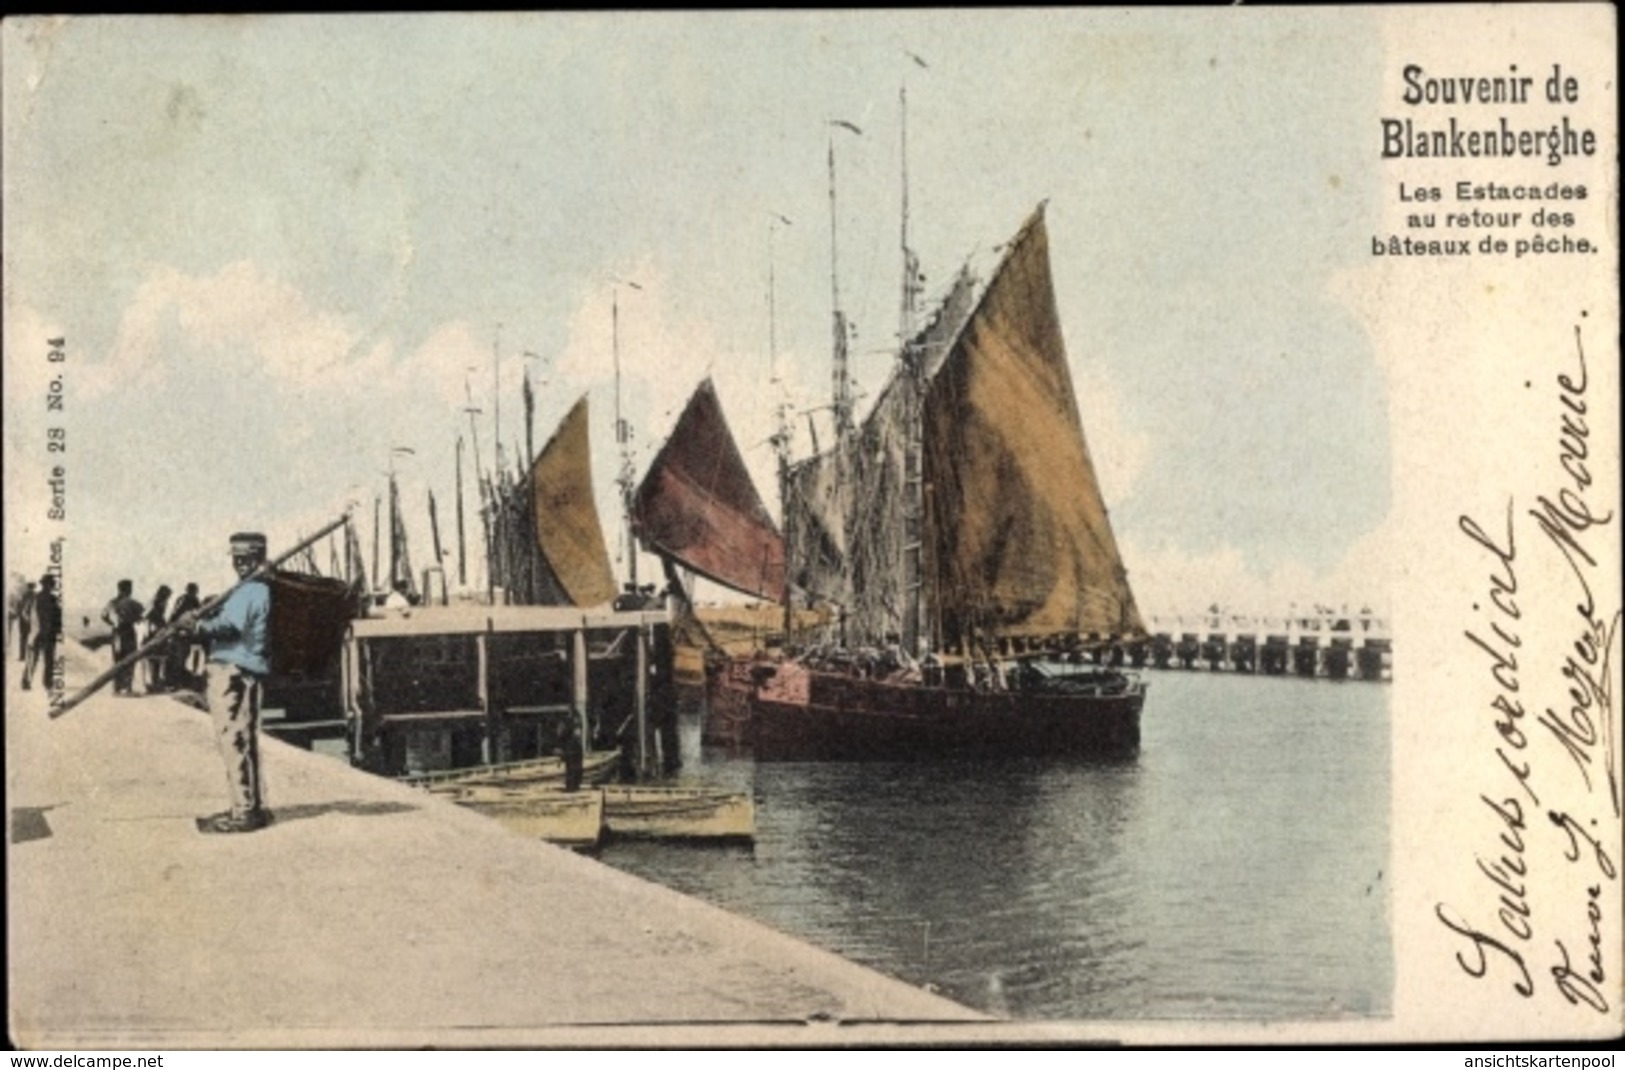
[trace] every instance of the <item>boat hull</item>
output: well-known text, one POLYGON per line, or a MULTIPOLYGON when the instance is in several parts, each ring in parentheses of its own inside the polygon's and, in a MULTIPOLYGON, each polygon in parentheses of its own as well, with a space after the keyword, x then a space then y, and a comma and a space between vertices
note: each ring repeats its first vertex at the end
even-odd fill
POLYGON ((980 691, 908 682, 879 681, 833 673, 806 671, 806 687, 758 688, 753 701, 750 737, 757 761, 901 761, 942 758, 1071 756, 1127 759, 1138 754, 1144 687, 1135 680, 1119 693, 1070 691, 1060 693, 980 691))
MULTIPOLYGON (((486 785, 500 787, 565 787, 567 772, 564 760, 556 755, 508 763, 414 774, 401 777, 401 781, 435 793, 456 793, 465 786, 486 785)), ((583 784, 600 784, 612 779, 619 771, 620 755, 618 751, 591 751, 584 756, 582 766, 583 784)))
POLYGON ((702 744, 736 749, 749 745, 751 740, 753 673, 759 662, 743 659, 731 659, 724 661, 715 661, 707 665, 704 709, 701 736, 702 744))
POLYGON ((605 801, 601 790, 586 790, 571 792, 500 787, 491 785, 466 785, 450 797, 460 805, 494 819, 519 835, 579 849, 596 847, 601 841, 605 825, 605 801))
POLYGON ((604 802, 605 831, 613 838, 672 839, 749 842, 755 837, 754 804, 749 795, 704 789, 612 786, 600 789, 604 802))
POLYGON ((664 839, 748 843, 755 837, 754 803, 748 794, 697 788, 614 786, 567 792, 543 784, 509 785, 465 782, 438 787, 436 793, 460 805, 490 817, 521 835, 579 848, 597 846, 605 836, 621 839, 664 839))

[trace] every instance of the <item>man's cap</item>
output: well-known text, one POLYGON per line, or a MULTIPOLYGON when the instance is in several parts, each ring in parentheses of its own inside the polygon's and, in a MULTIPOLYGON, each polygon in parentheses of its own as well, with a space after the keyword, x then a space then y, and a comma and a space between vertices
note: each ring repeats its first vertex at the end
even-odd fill
POLYGON ((264 556, 268 547, 264 534, 239 532, 234 534, 230 538, 230 551, 232 556, 241 556, 245 555, 264 556))

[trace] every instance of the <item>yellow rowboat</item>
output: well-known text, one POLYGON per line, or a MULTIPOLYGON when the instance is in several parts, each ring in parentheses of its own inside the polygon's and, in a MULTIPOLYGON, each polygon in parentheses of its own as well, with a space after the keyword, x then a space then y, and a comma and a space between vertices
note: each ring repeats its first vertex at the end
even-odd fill
MULTIPOLYGON (((404 782, 440 794, 465 786, 479 784, 503 787, 563 788, 565 781, 565 767, 561 757, 552 756, 521 761, 408 775, 400 779, 404 782)), ((592 751, 583 757, 583 784, 599 784, 616 775, 619 751, 592 751)))
POLYGON ((580 849, 597 847, 604 834, 604 795, 595 789, 572 792, 505 787, 485 784, 471 784, 436 792, 467 808, 492 818, 519 835, 580 849))
POLYGON ((604 797, 604 818, 608 835, 617 838, 647 838, 750 842, 754 839, 754 804, 749 794, 720 791, 715 789, 636 786, 607 786, 600 789, 604 797))
POLYGON ((697 841, 748 843, 754 840, 754 805, 750 795, 713 789, 646 786, 607 786, 570 792, 544 785, 519 785, 468 782, 436 786, 433 793, 498 820, 518 833, 572 846, 592 846, 605 837, 632 839, 672 839, 697 841))

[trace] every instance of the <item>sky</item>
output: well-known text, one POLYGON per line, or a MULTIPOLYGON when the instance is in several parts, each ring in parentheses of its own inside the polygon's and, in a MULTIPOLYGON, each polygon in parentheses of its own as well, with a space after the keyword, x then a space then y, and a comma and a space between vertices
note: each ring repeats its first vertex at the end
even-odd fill
MULTIPOLYGON (((1337 294, 1378 217, 1373 127, 1383 42, 1365 12, 963 11, 65 19, 4 23, 5 484, 7 574, 39 574, 50 539, 63 534, 69 611, 102 604, 125 576, 144 600, 159 583, 228 583, 227 535, 254 528, 284 547, 356 503, 363 544, 391 465, 402 483, 416 565, 432 557, 426 496, 433 491, 453 572, 456 439, 477 435, 488 468, 499 421, 505 461, 523 451, 522 380, 537 388, 536 449, 583 392, 592 404, 595 484, 616 570, 627 566, 615 493, 615 355, 640 476, 695 385, 709 374, 773 512, 772 411, 781 396, 805 411, 829 404, 833 145, 835 282, 857 331, 853 369, 863 409, 889 373, 899 320, 902 89, 906 88, 910 239, 934 292, 969 258, 986 259, 1045 200, 1060 314, 1084 422, 1130 579, 1147 614, 1197 612, 1213 602, 1252 612, 1284 612, 1291 602, 1385 606, 1384 552, 1391 477, 1386 381, 1357 315, 1337 294), (50 464, 66 468, 64 522, 45 516, 50 464), (65 409, 46 412, 50 376, 60 371, 65 409), (51 425, 65 428, 66 452, 45 452, 51 425), (49 364, 46 340, 65 338, 67 361, 49 364)), ((794 450, 812 450, 803 417, 794 450)))

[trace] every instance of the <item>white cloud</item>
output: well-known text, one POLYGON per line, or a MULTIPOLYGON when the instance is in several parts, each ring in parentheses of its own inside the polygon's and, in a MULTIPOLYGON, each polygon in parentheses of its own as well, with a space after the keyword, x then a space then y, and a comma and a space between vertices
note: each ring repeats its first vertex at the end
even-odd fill
POLYGON ((1142 614, 1169 620, 1183 616, 1191 620, 1216 603, 1229 612, 1251 617, 1285 616, 1294 605, 1304 609, 1319 604, 1355 612, 1368 606, 1381 617, 1389 612, 1394 541, 1387 525, 1380 526, 1355 541, 1335 566, 1320 572, 1294 560, 1263 572, 1252 567, 1239 549, 1228 545, 1212 551, 1193 554, 1173 545, 1139 546, 1125 539, 1120 546, 1142 614))
POLYGON ((104 359, 88 363, 76 388, 93 397, 115 390, 150 389, 161 385, 174 371, 171 365, 179 350, 202 350, 261 371, 281 386, 297 392, 375 387, 391 369, 392 344, 362 337, 341 317, 314 306, 297 287, 268 274, 252 261, 241 259, 210 275, 192 275, 163 264, 152 269, 121 317, 115 340, 104 359))
POLYGON ((442 324, 414 351, 403 361, 396 374, 399 378, 414 384, 416 389, 426 392, 454 412, 465 405, 470 382, 475 373, 469 369, 484 369, 490 361, 491 351, 490 342, 477 339, 473 326, 463 320, 454 320, 442 324))

